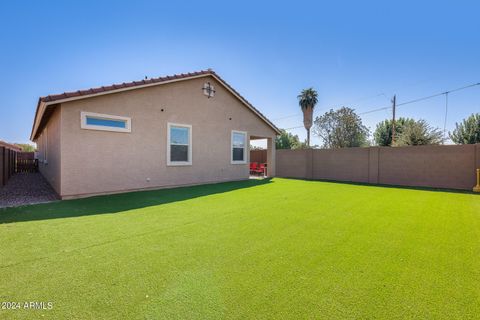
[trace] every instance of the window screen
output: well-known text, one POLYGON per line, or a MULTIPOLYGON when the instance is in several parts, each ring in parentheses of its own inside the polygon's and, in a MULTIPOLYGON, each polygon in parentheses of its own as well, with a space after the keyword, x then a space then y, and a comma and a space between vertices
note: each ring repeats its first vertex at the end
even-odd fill
POLYGON ((246 161, 245 157, 246 139, 246 135, 245 133, 237 132, 233 132, 232 135, 232 161, 235 162, 244 162, 246 161))
POLYGON ((187 163, 190 162, 190 140, 191 128, 184 126, 170 125, 169 130, 169 134, 170 138, 169 142, 170 146, 170 151, 169 158, 170 162, 183 162, 187 163))

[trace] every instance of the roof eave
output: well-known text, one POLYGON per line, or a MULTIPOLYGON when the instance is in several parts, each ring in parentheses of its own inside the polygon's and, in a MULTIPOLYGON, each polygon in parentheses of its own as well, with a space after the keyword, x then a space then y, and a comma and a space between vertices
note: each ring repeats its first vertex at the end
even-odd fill
POLYGON ((213 71, 203 73, 192 75, 192 76, 158 82, 155 82, 112 90, 77 96, 54 100, 49 100, 49 97, 43 98, 39 98, 36 111, 30 139, 33 141, 37 138, 37 131, 44 113, 47 106, 54 104, 59 104, 71 101, 79 100, 109 94, 149 87, 175 82, 210 76, 214 77, 221 84, 231 93, 260 118, 268 125, 280 136, 281 131, 257 109, 244 98, 224 80, 213 71))
POLYGON ((31 132, 30 139, 33 142, 36 138, 36 132, 38 128, 40 122, 39 119, 41 119, 43 116, 43 112, 44 111, 40 112, 41 107, 46 103, 42 102, 41 98, 39 98, 37 105, 36 111, 35 113, 34 120, 31 132))

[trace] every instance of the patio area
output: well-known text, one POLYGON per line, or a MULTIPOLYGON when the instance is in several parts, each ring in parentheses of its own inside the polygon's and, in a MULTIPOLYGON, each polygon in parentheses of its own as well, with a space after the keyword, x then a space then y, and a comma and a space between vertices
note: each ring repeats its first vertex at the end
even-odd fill
POLYGON ((13 175, 5 186, 0 188, 0 208, 42 203, 58 200, 57 195, 42 175, 38 173, 18 173, 13 175))

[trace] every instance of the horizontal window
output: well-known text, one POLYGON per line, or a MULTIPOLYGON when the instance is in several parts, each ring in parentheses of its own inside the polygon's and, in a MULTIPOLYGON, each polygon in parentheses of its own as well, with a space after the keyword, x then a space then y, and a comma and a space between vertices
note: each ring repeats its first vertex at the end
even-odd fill
POLYGON ((192 129, 190 125, 174 124, 168 123, 167 142, 167 165, 190 165, 192 162, 192 129))
POLYGON ((87 112, 81 112, 81 128, 84 129, 120 132, 131 132, 131 119, 127 117, 118 116, 114 115, 110 115, 87 112))
POLYGON ((246 132, 236 131, 232 131, 231 144, 231 160, 232 164, 245 164, 246 162, 246 156, 247 136, 246 132))
POLYGON ((122 128, 126 128, 126 121, 122 120, 116 120, 104 119, 87 116, 86 121, 87 125, 95 125, 109 127, 122 128))

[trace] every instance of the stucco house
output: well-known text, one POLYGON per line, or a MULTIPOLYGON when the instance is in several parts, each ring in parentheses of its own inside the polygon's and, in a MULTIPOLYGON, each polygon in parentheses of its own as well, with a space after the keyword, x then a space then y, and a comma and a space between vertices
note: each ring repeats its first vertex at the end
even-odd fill
POLYGON ((210 183, 245 179, 249 179, 249 144, 251 139, 267 139, 268 151, 267 159, 268 175, 275 176, 275 138, 279 131, 270 121, 212 70, 150 79, 48 96, 39 98, 30 139, 37 143, 40 171, 62 199, 146 189, 210 183))

